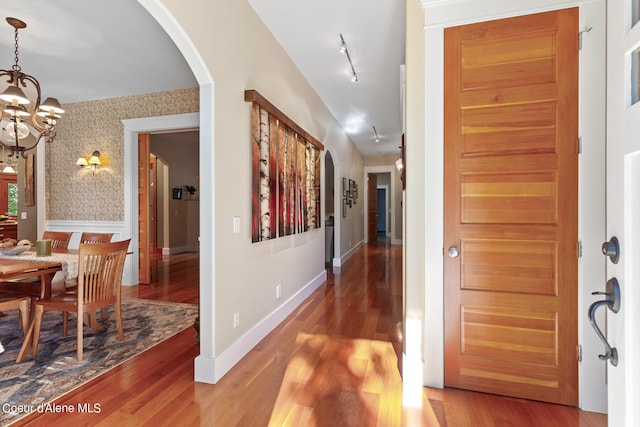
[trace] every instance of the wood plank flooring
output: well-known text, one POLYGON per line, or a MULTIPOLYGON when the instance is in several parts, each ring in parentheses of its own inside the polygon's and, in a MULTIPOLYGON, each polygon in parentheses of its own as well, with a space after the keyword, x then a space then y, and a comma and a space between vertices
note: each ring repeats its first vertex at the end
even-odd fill
MULTIPOLYGON (((402 386, 398 369, 402 335, 401 248, 373 242, 356 252, 338 273, 329 271, 327 281, 215 385, 193 382, 193 360, 200 352, 194 343, 195 331, 190 328, 57 400, 60 405, 99 404, 99 412, 78 414, 34 414, 14 424, 32 426, 53 425, 130 426, 385 426, 574 426, 597 427, 606 426, 608 417, 568 407, 451 389, 422 389, 422 409, 401 408, 402 386)), ((195 254, 181 254, 154 260, 153 284, 125 287, 125 294, 130 297, 193 303, 198 302, 198 260, 195 254)))

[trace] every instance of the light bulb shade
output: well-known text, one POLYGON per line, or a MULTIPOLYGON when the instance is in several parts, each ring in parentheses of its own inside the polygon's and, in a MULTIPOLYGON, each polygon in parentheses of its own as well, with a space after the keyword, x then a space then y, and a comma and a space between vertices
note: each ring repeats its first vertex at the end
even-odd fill
POLYGON ((2 171, 2 173, 10 173, 14 174, 17 173, 15 169, 10 165, 6 165, 2 171))
POLYGON ((60 119, 61 117, 60 115, 53 113, 55 114, 50 114, 50 111, 39 110, 36 114, 40 117, 55 119, 60 119))
POLYGON ((20 88, 16 86, 11 85, 0 95, 0 99, 1 99, 7 102, 21 104, 29 104, 30 102, 24 93, 20 88))
MULTIPOLYGON (((40 110, 48 112, 52 115, 56 115, 63 114, 65 111, 61 106, 60 102, 55 98, 50 97, 45 99, 45 101, 39 106, 40 110)), ((55 117, 60 118, 59 115, 55 117)))
POLYGON ((89 165, 86 159, 81 157, 82 158, 78 158, 77 162, 76 160, 76 165, 81 166, 89 166, 89 165))
POLYGON ((22 139, 26 138, 29 134, 29 128, 23 123, 19 121, 15 122, 11 122, 6 125, 5 128, 8 138, 11 142, 15 142, 17 134, 18 139, 22 139))
POLYGON ((4 112, 8 114, 11 117, 28 117, 31 115, 30 114, 24 106, 20 105, 7 105, 4 110, 4 112))
POLYGON ((101 161, 100 160, 96 155, 92 156, 91 157, 89 160, 89 164, 92 165, 96 166, 97 165, 101 165, 101 161))

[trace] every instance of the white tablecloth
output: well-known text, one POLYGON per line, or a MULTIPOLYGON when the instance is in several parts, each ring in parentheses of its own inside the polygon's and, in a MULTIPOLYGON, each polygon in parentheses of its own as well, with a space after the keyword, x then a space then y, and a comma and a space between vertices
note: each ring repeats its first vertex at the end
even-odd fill
POLYGON ((78 254, 58 253, 53 253, 49 256, 39 256, 34 252, 28 251, 18 255, 4 255, 0 254, 0 259, 10 259, 26 261, 53 262, 59 262, 62 266, 62 271, 57 273, 56 276, 61 273, 64 280, 76 279, 78 275, 78 254))

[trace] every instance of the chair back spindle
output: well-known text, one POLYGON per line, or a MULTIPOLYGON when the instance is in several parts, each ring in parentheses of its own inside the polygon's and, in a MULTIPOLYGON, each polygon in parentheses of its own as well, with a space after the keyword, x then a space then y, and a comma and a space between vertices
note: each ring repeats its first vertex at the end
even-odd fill
POLYGON ((104 233, 82 232, 80 239, 80 244, 107 243, 111 241, 113 233, 104 233))
POLYGON ((44 231, 42 235, 42 239, 47 240, 51 240, 51 249, 67 249, 70 239, 72 235, 72 232, 64 232, 48 231, 44 231))

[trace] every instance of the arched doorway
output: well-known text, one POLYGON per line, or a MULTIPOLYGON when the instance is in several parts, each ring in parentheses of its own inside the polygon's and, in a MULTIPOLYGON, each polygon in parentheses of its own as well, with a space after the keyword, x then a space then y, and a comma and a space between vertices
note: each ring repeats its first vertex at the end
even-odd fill
POLYGON ((335 173, 333 160, 330 152, 327 150, 325 157, 325 192, 324 196, 325 204, 325 265, 328 266, 332 265, 335 252, 335 203, 334 199, 335 191, 334 189, 335 185, 334 181, 335 173))

